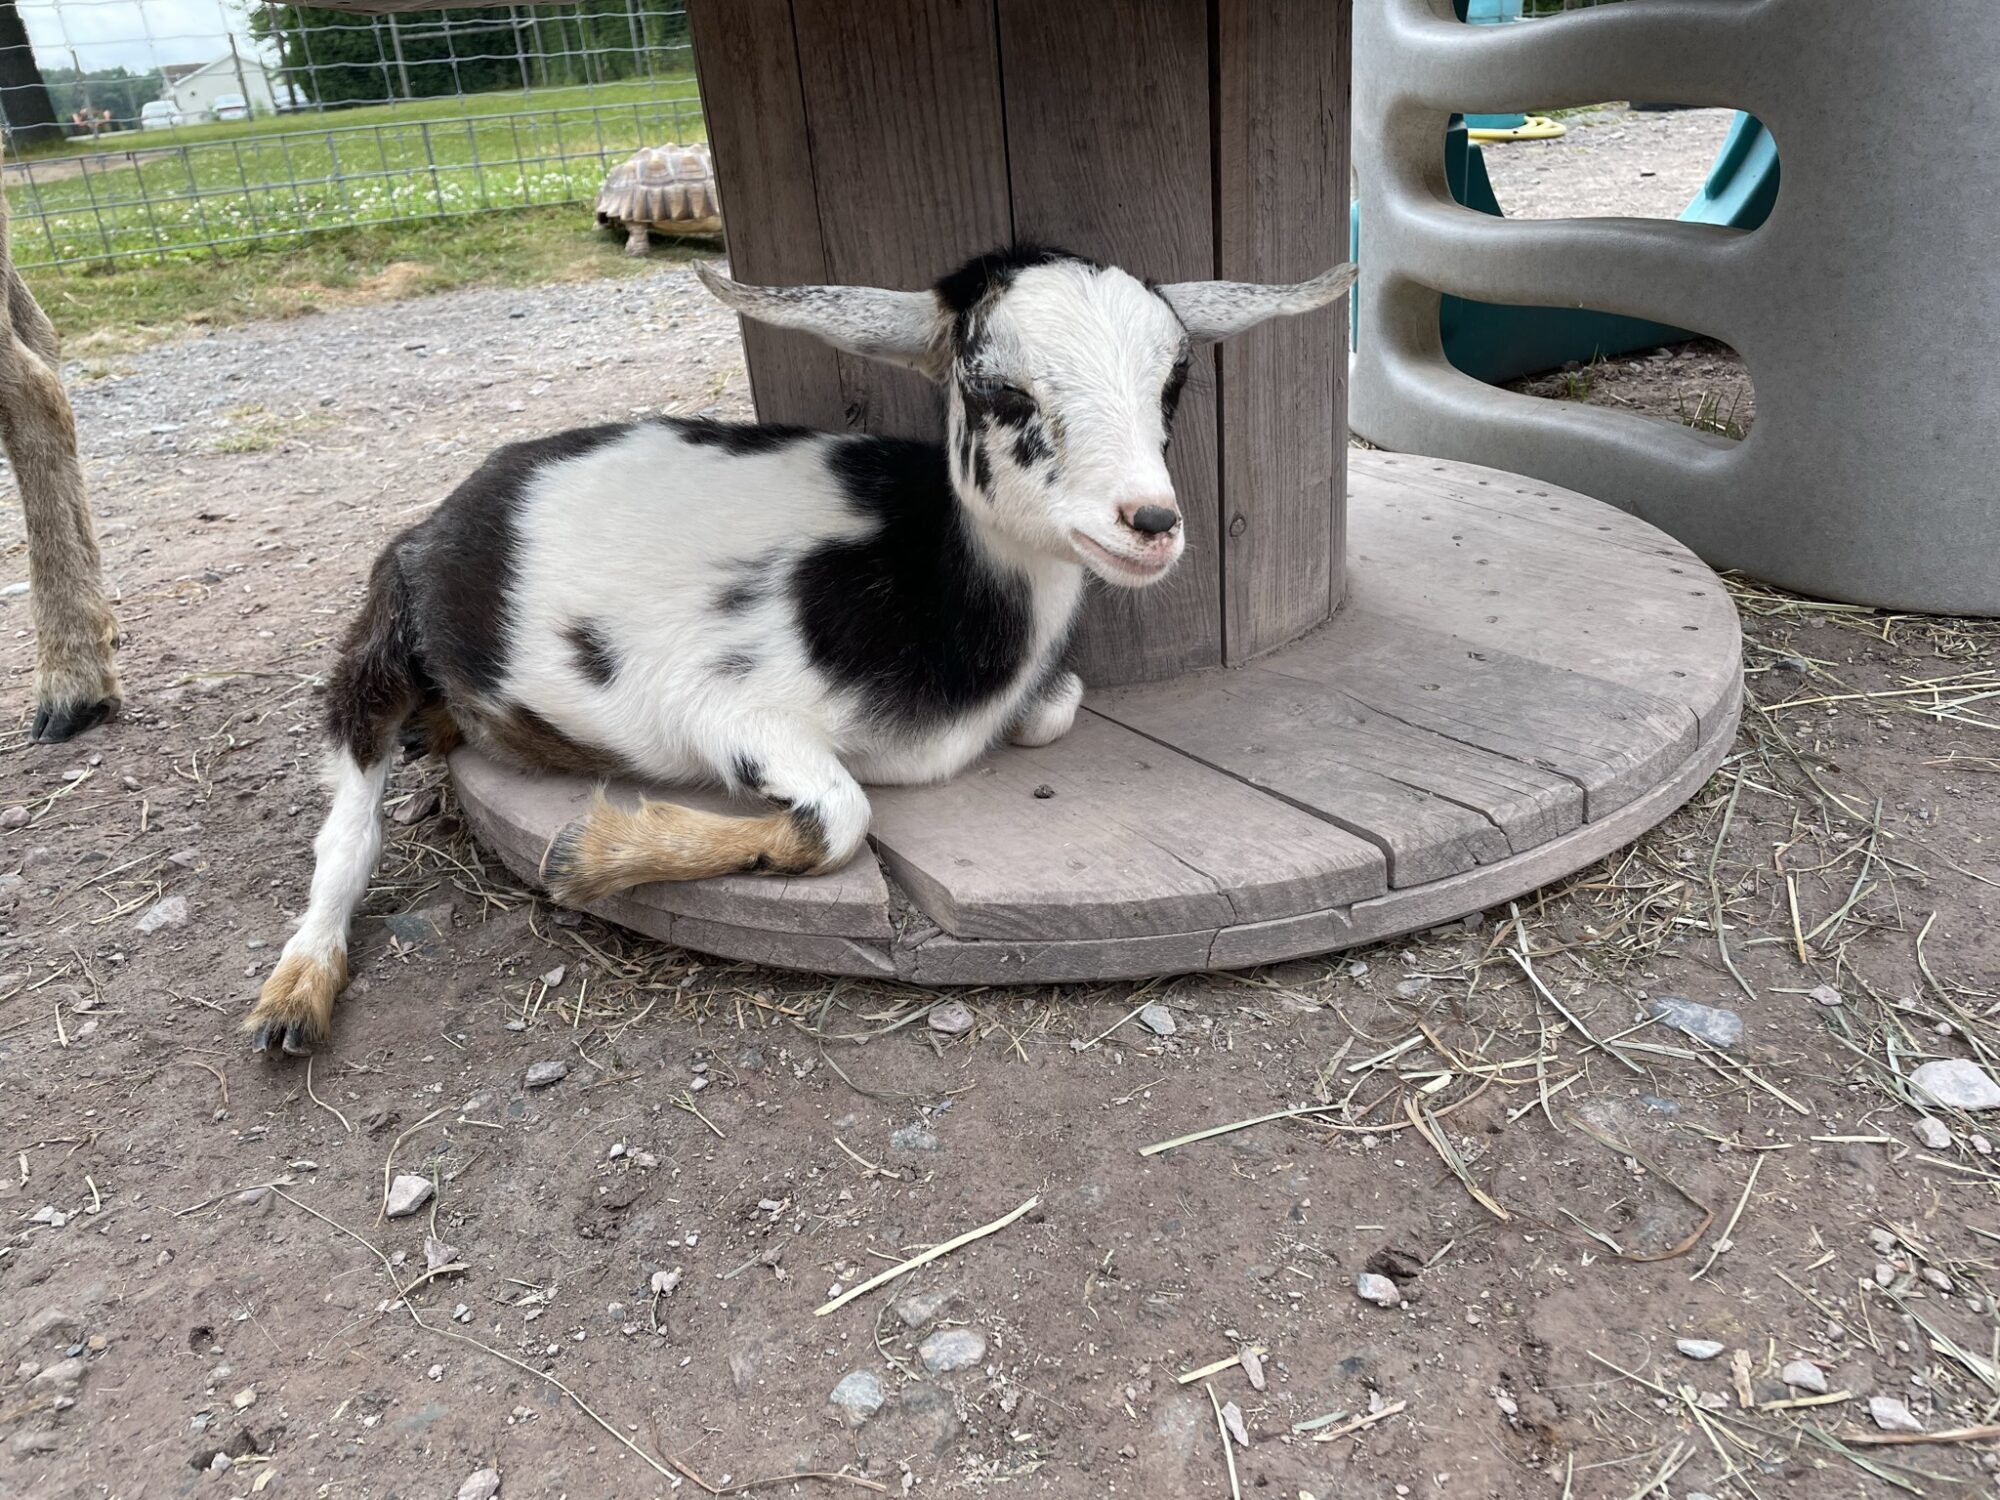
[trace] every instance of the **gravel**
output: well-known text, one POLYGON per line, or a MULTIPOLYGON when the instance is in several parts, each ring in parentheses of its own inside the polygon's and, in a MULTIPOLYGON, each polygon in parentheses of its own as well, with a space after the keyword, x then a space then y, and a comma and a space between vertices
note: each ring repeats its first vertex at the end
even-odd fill
POLYGON ((1357 1293, 1363 1300, 1385 1308, 1392 1308, 1401 1304, 1402 1296, 1394 1281, 1385 1276, 1370 1272, 1359 1274, 1356 1284, 1357 1293))
POLYGON ((495 1468, 483 1468, 472 1473, 463 1481, 456 1494, 456 1500, 495 1500, 501 1490, 501 1475, 495 1468))
POLYGON ((176 895, 161 899, 135 922, 136 930, 143 934, 152 934, 165 928, 184 925, 189 920, 190 912, 188 902, 184 896, 176 895))
POLYGON ((881 1378, 872 1370, 858 1369, 844 1376, 829 1395, 829 1405, 841 1415, 849 1426, 859 1426, 875 1414, 884 1404, 886 1397, 881 1378))
POLYGON ((1701 1361, 1713 1360, 1725 1351, 1726 1345, 1714 1340, 1688 1338, 1676 1339, 1676 1348, 1684 1356, 1692 1360, 1701 1361))
POLYGON ((1816 1365, 1808 1361, 1797 1360, 1787 1363, 1782 1369, 1780 1378, 1787 1387, 1815 1394, 1826 1394, 1829 1388, 1825 1373, 1816 1365))
POLYGON ((1965 1059, 1944 1059, 1925 1063, 1911 1073, 1911 1082, 1916 1088, 1945 1106, 1965 1110, 2000 1109, 2000 1082, 1976 1063, 1965 1059))
POLYGON ((1906 1403, 1898 1398, 1886 1396, 1869 1397, 1868 1408, 1870 1416, 1878 1428, 1890 1432, 1918 1433, 1924 1430, 1922 1425, 1910 1411, 1906 1403))
POLYGON ((986 1336, 975 1329, 953 1328, 934 1333, 919 1345, 918 1354, 926 1368, 933 1374, 944 1374, 976 1366, 984 1358, 987 1348, 986 1336))
POLYGON ((1742 1041, 1744 1026, 1740 1015, 1728 1009, 1707 1006, 1678 996, 1663 995, 1652 997, 1646 1004, 1647 1013, 1663 1024, 1721 1048, 1733 1047, 1742 1041))
POLYGON ((1934 1151, 1951 1148, 1953 1138, 1949 1129, 1942 1121, 1926 1116, 1915 1121, 1914 1132, 1921 1144, 1934 1151))
POLYGON ((928 1013, 927 1023, 930 1030, 944 1036, 960 1036, 971 1030, 975 1023, 973 1015, 962 1002, 950 1001, 933 1007, 928 1013))
POLYGON ((392 1218, 405 1217, 415 1213, 431 1199, 436 1188, 430 1178, 415 1174, 397 1174, 392 1182, 387 1199, 386 1216, 392 1218))
POLYGON ((913 1329, 923 1328, 934 1322, 955 1300, 955 1293, 943 1290, 934 1290, 904 1297, 894 1305, 894 1312, 906 1327, 913 1329))
POLYGON ((568 1064, 560 1059, 540 1061, 530 1065, 525 1074, 525 1086, 531 1089, 545 1088, 560 1082, 568 1073, 568 1064))
POLYGON ((1138 1012, 1138 1020, 1147 1030, 1158 1036, 1169 1037, 1177 1033, 1177 1024, 1171 1012, 1165 1005, 1154 1003, 1145 1006, 1138 1012))
POLYGON ((890 1135, 890 1147, 894 1150, 908 1152, 935 1152, 942 1149, 942 1142, 939 1136, 921 1124, 912 1124, 899 1128, 890 1135))

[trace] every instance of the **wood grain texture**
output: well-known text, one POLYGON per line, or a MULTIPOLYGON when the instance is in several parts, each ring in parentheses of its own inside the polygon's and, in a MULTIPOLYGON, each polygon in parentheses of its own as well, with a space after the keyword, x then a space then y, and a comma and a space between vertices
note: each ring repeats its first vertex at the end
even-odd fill
MULTIPOLYGON (((1221 402, 1222 589, 1226 660, 1238 665, 1291 640, 1328 617, 1341 599, 1345 495, 1347 302, 1329 309, 1264 325, 1220 346, 1221 402)), ((1351 0, 1216 0, 1216 275, 1227 280, 1286 283, 1305 279, 1349 258, 1348 84, 1351 0)))
MULTIPOLYGON (((839 871, 816 877, 727 876, 709 880, 656 883, 624 893, 621 902, 679 916, 807 934, 880 938, 892 936, 887 887, 877 861, 865 849, 839 871)), ((534 884, 542 855, 558 829, 587 810, 595 787, 591 779, 575 776, 536 776, 515 770, 466 747, 454 752, 450 764, 460 800, 482 841, 501 855, 510 868, 534 884)), ((651 794, 707 810, 759 813, 769 810, 764 804, 734 802, 716 789, 698 788, 647 789, 651 794)), ((642 794, 639 787, 621 783, 607 789, 618 805, 633 806, 642 794)))
MULTIPOLYGON (((847 0, 791 0, 829 281, 921 289, 974 254, 1008 243, 1012 236, 992 0, 893 0, 862 6, 847 0)), ((942 404, 934 387, 917 374, 844 355, 839 359, 846 424, 873 433, 936 438, 942 435, 942 404)), ((722 185, 726 212, 733 214, 726 181, 722 185)))
POLYGON ((1706 566, 1668 537, 1621 511, 1545 485, 1510 495, 1519 479, 1474 466, 1356 451, 1350 458, 1350 603, 1364 615, 1415 624, 1567 670, 1581 672, 1685 703, 1706 733, 1718 718, 1733 713, 1740 682, 1741 627, 1726 589, 1706 566))
POLYGON ((1497 860, 1556 836, 1582 821, 1582 793, 1574 783, 1549 771, 1451 740, 1384 714, 1324 684, 1285 674, 1282 654, 1276 664, 1115 690, 1089 699, 1091 709, 1368 840, 1386 854, 1391 888, 1420 884, 1497 860))
POLYGON ((1374 846, 1086 712, 1068 736, 1045 748, 1006 747, 943 787, 882 788, 874 791, 873 838, 888 870, 922 911, 955 937, 1017 938, 1059 931, 1068 936, 1106 939, 1218 926, 1378 894, 1386 888, 1384 861, 1374 846))
MULTIPOLYGON (((688 20, 720 195, 725 206, 732 274, 751 283, 785 285, 824 283, 829 279, 789 0, 689 0, 688 20)), ((740 319, 753 396, 761 419, 839 430, 846 424, 836 353, 816 338, 740 319)))
MULTIPOLYGON (((1087 3, 998 0, 1014 228, 1018 238, 1053 243, 1161 281, 1208 278, 1215 274, 1206 0, 1091 0, 1087 3)), ((1220 502, 1214 352, 1200 351, 1193 362, 1167 458, 1184 517, 1187 549, 1172 578, 1148 590, 1095 589, 1076 648, 1076 665, 1088 683, 1104 684, 1160 678, 1221 662, 1220 502)))

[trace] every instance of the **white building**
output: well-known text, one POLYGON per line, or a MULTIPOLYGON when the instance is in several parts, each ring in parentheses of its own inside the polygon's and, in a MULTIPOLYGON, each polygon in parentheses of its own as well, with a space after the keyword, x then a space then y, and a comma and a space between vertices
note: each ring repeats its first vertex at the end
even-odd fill
POLYGON ((288 86, 271 75, 264 62, 253 54, 238 51, 199 65, 169 65, 161 69, 164 87, 163 98, 174 104, 186 124, 212 119, 214 100, 223 95, 242 95, 249 103, 254 114, 270 114, 280 109, 280 98, 289 98, 288 86))

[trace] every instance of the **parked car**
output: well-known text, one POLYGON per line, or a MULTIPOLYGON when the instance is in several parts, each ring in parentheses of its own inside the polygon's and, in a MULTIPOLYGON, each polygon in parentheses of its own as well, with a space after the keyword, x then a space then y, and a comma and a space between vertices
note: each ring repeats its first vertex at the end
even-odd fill
POLYGON ((140 112, 140 129, 151 130, 172 128, 183 123, 182 115, 175 104, 168 100, 156 100, 143 105, 140 112))
POLYGON ((210 112, 213 119, 219 121, 235 121, 246 120, 251 117, 251 110, 247 99, 239 93, 229 93, 216 96, 211 106, 210 112))

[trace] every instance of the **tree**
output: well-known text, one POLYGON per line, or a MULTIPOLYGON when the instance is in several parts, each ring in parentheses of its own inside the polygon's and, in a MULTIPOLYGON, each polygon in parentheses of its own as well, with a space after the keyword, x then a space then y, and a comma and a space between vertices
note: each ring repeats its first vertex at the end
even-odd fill
POLYGON ((13 144, 17 149, 63 140, 64 134, 15 0, 0 0, 0 111, 4 111, 13 144))

